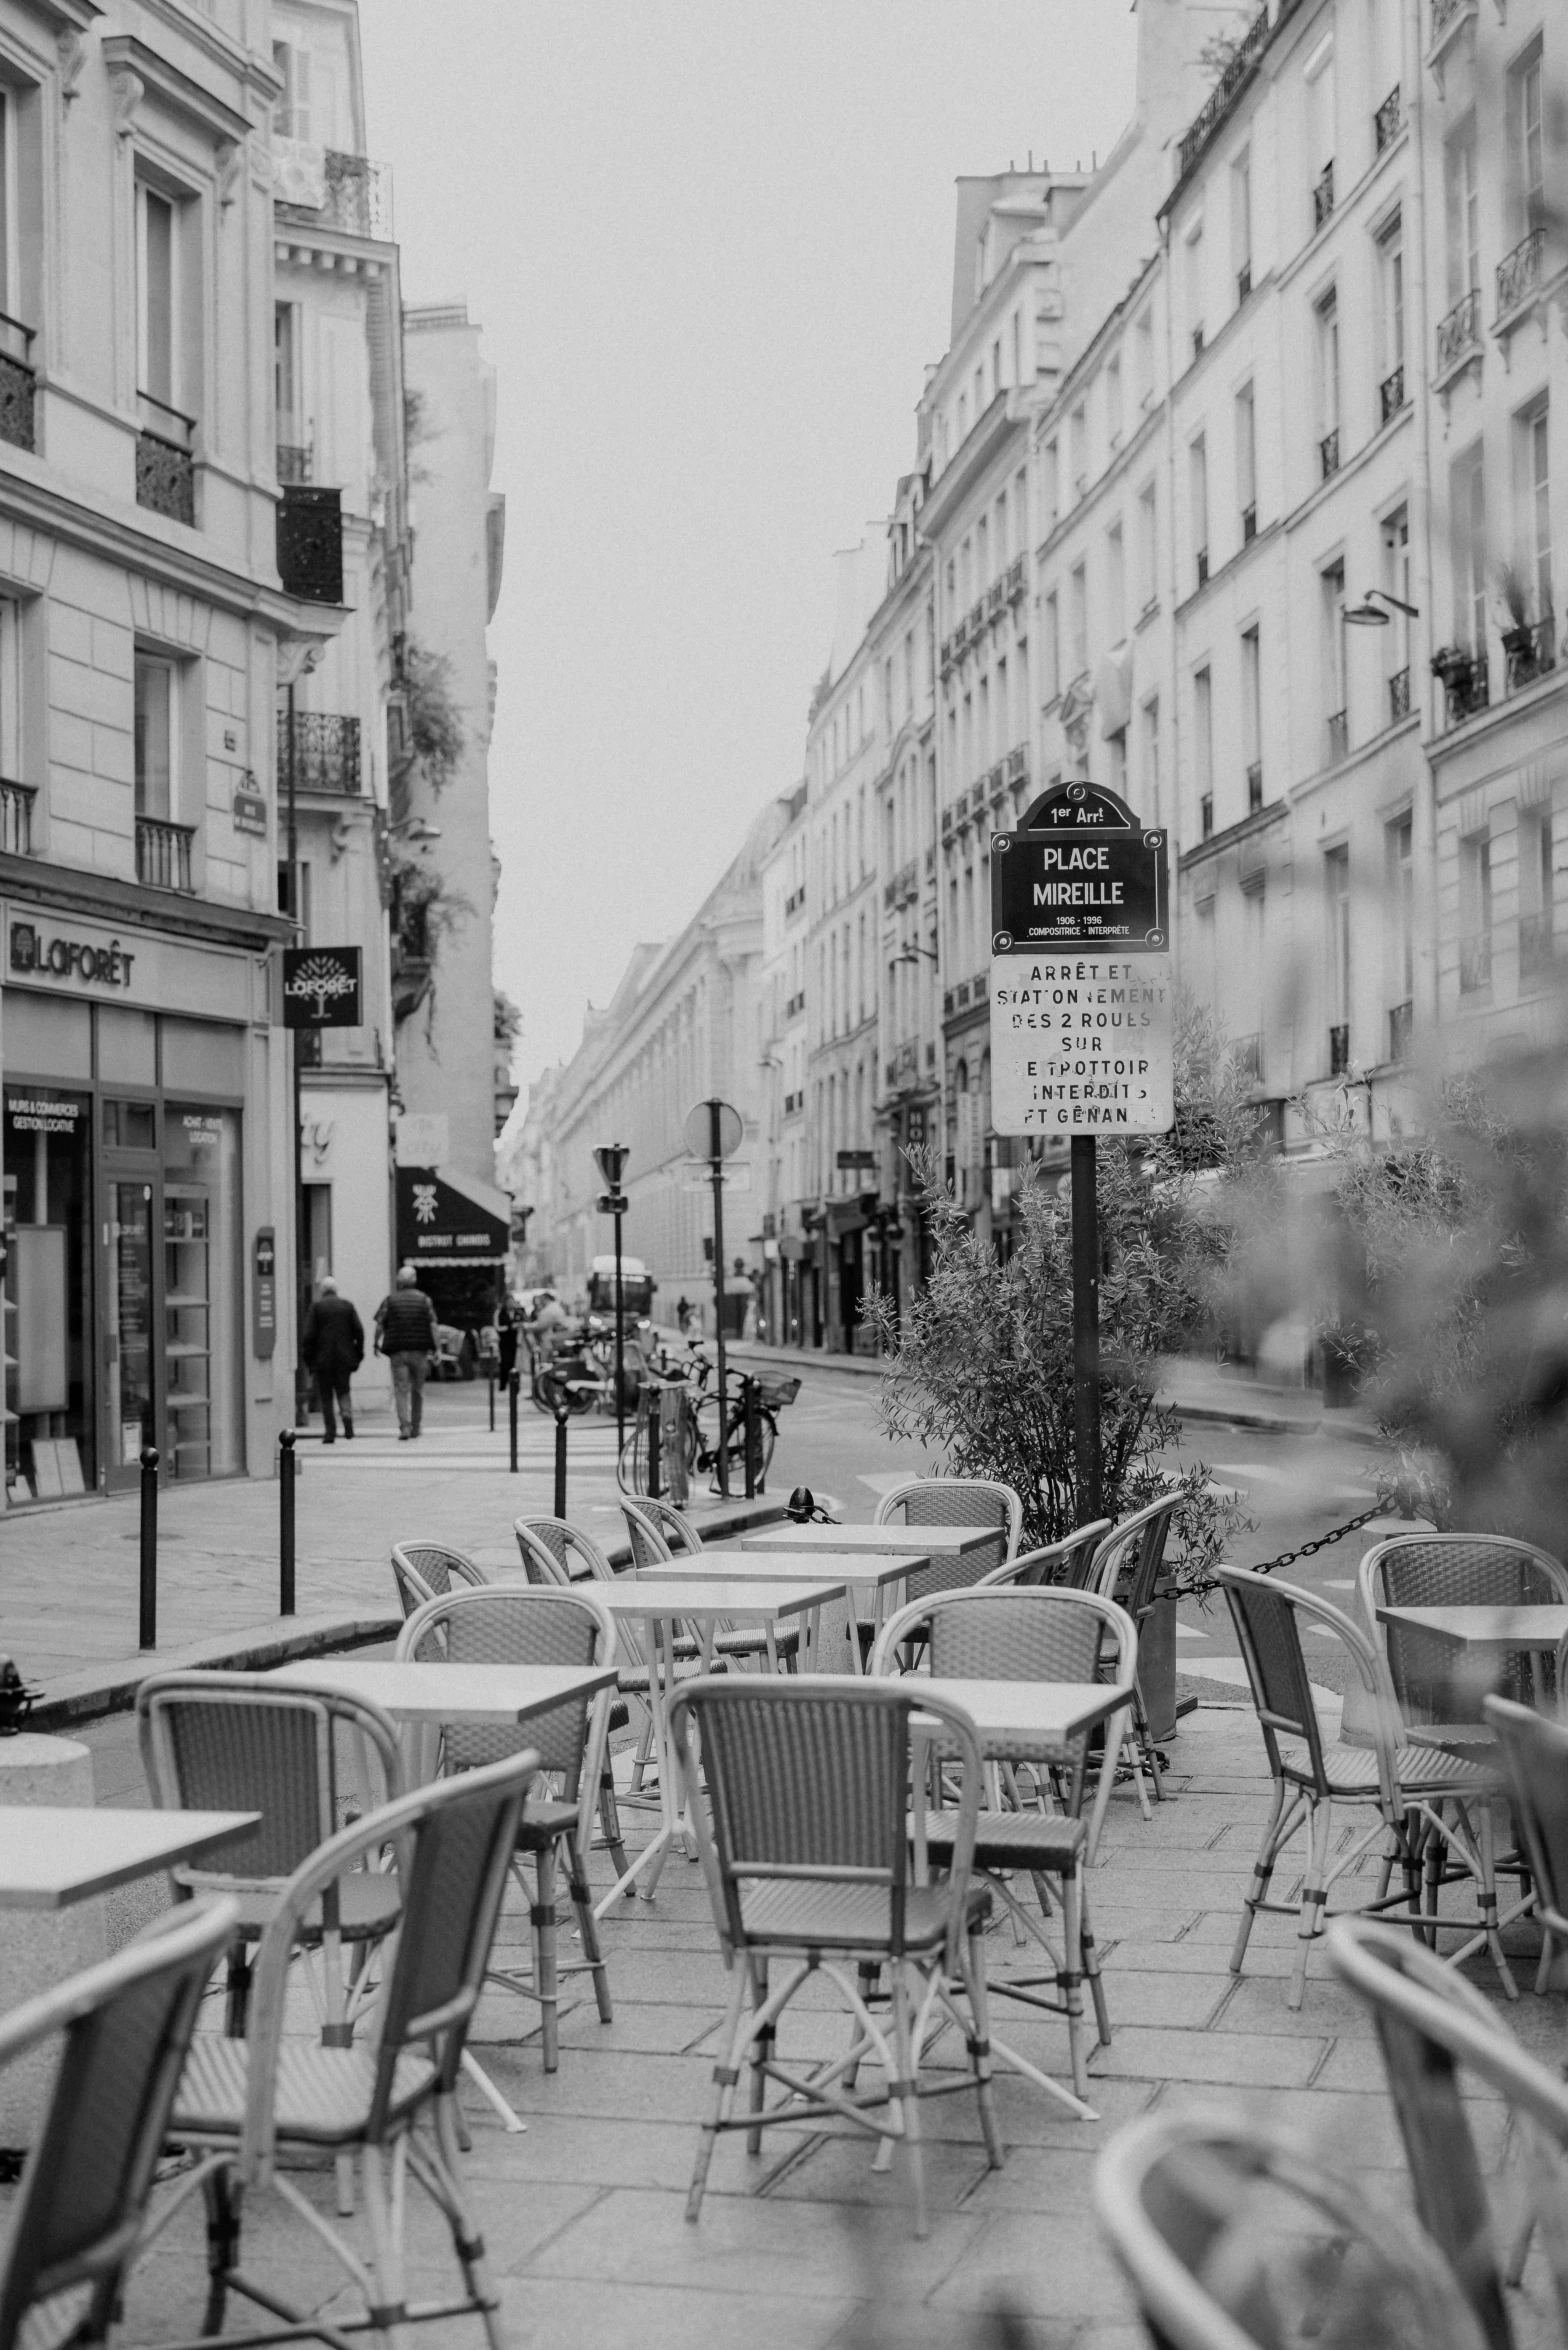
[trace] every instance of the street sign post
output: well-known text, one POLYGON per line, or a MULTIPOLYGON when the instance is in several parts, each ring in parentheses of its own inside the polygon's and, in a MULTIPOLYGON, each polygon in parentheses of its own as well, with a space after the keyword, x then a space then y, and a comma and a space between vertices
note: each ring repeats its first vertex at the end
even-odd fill
POLYGON ((714 1097, 695 1106, 686 1120, 686 1137, 693 1154, 706 1159, 712 1190, 714 1224, 713 1256, 716 1321, 716 1363, 719 1430, 716 1469, 719 1493, 728 1497, 728 1466, 726 1454, 727 1384, 724 1315, 723 1197, 727 1170, 724 1164, 740 1145, 745 1129, 740 1113, 728 1103, 714 1097))
POLYGON ((614 1274, 614 1367, 618 1465, 624 1450, 625 1434, 623 1378, 624 1344, 624 1309, 622 1256, 622 1225, 630 1203, 622 1188, 625 1165, 629 1157, 629 1147, 617 1144, 597 1147, 594 1152, 595 1163, 606 1188, 598 1203, 600 1212, 610 1214, 613 1221, 614 1274))
POLYGON ((1068 1136, 1071 1144, 1075 1385, 1075 1459, 1080 1523, 1102 1515, 1099 1392, 1099 1260, 1096 1137, 1167 1132, 1173 1123, 1174 977, 1171 957, 1167 836, 1160 827, 1146 827, 1118 794, 1080 781, 1056 787, 1036 803, 1017 832, 992 837, 991 1077, 993 1127, 999 1134, 1068 1136))

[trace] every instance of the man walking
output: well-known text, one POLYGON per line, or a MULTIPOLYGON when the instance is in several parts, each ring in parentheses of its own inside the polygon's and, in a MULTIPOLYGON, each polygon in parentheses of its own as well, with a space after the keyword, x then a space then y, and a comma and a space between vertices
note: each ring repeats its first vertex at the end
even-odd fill
POLYGON ((400 1442, 419 1437, 421 1433, 422 1399, 429 1358, 438 1344, 437 1318, 431 1298, 417 1286, 416 1268, 406 1264, 398 1269, 395 1290, 377 1307, 377 1349, 390 1359, 400 1442))
POLYGON ((305 1366, 313 1375, 323 1421, 323 1442, 336 1442, 335 1403, 341 1414, 345 1439, 354 1438, 350 1381, 364 1359, 364 1335, 360 1318, 352 1302, 340 1296, 335 1278, 327 1274, 320 1281, 318 1295, 309 1308, 301 1340, 301 1354, 305 1366))

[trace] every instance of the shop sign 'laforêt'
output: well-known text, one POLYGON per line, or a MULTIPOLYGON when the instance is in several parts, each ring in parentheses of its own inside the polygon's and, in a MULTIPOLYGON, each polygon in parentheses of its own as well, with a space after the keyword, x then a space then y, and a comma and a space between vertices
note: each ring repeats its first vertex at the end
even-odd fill
POLYGON ((1167 835, 1144 824, 1117 794, 1082 782, 1059 786, 1036 803, 1017 832, 992 837, 991 1079, 993 1129, 1009 1136, 1166 1132, 1173 1123, 1174 982, 1169 937, 1167 835))
POLYGON ((285 1028, 321 1028, 329 1026, 358 1026, 361 1022, 361 950, 357 945, 283 949, 283 990, 285 1028))

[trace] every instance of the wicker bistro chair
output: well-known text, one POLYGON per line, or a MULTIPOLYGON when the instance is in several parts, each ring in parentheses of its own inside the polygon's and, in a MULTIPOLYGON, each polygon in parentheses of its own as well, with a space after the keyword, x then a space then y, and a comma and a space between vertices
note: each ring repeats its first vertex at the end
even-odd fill
POLYGON ((48 2108, 25 2171, 0 2268, 0 2350, 41 2350, 50 2343, 103 2342, 117 2313, 205 1985, 238 1920, 234 1902, 221 1901, 165 1912, 147 1932, 111 1958, 53 1987, 0 2018, 0 2067, 47 2041, 64 2038, 48 2108))
POLYGON ((1502 2285, 1517 2284, 1538 2222, 1562 2318, 1568 2322, 1568 2089, 1561 2075, 1526 2052, 1480 1994, 1422 1947, 1382 1928, 1341 1919, 1330 1931, 1327 1950, 1334 1970, 1371 2007, 1414 2190, 1416 2212, 1447 2263, 1491 2350, 1512 2350, 1513 2336, 1502 2285), (1524 2160, 1513 2167, 1524 2218, 1500 2267, 1499 2238, 1457 2077, 1462 2067, 1505 2100, 1523 2144, 1524 2160))
POLYGON ((487 1586, 491 1579, 465 1554, 445 1544, 429 1541, 414 1541, 393 1546, 391 1564, 405 1620, 430 1599, 458 1588, 487 1586))
POLYGON ((1539 1994, 1548 1988, 1553 1965, 1560 1949, 1568 1949, 1568 1729, 1531 1709, 1494 1696, 1484 1699, 1484 1716, 1497 1738, 1517 1830, 1528 1864, 1532 1889, 1531 1902, 1544 1932, 1535 1988, 1539 1994))
POLYGON ((262 1941, 247 2039, 196 2038, 171 2114, 171 2133, 200 2157, 156 2215, 155 2235, 199 2188, 207 2201, 209 2292, 200 2344, 222 2331, 230 2292, 256 2305, 277 2322, 225 2340, 240 2346, 309 2335, 343 2339, 320 2311, 292 2307, 271 2279, 255 2282, 240 2267, 244 2205, 269 2188, 342 2265, 367 2306, 339 2321, 347 2333, 367 2333, 386 2350, 398 2350, 409 2323, 473 2312, 481 2315, 492 2350, 505 2350, 498 2301, 487 2280, 484 2245, 463 2185, 455 2082, 483 1981, 535 1757, 527 1750, 476 1771, 425 1785, 364 1818, 326 1844, 295 1872, 262 1941), (389 1841, 403 1852, 404 1924, 378 2007, 375 2044, 317 2048, 286 2035, 289 1953, 303 1923, 345 1876, 389 1841), (410 2174, 446 2219, 463 2278, 462 2298, 412 2304, 407 2297, 403 2246, 405 2185, 410 2174), (333 2229, 290 2174, 327 2154, 359 2164, 368 2246, 364 2259, 333 2229))
MULTIPOLYGON (((225 1845, 220 1862, 179 1863, 170 1873, 177 1895, 232 1894, 237 1901, 237 1923, 228 1961, 227 2030, 243 2033, 251 1979, 251 1953, 271 1922, 292 1872, 354 1813, 373 1809, 402 1793, 403 1771, 396 1727, 379 1706, 330 1690, 281 1685, 268 1675, 185 1670, 151 1676, 138 1688, 137 1713, 141 1753, 154 1806, 166 1809, 255 1810, 263 1815, 256 1828, 225 1845)), ((322 1982, 316 1996, 324 2043, 342 2045, 351 2035, 365 1958, 397 1923, 402 1899, 397 1872, 372 1864, 332 1885, 319 1911, 300 1918, 301 1945, 322 1951, 322 1982), (352 1982, 345 1992, 344 1948, 353 1954, 352 1982)))
POLYGON ((1489 2350, 1436 2248, 1413 2220, 1367 2193, 1362 2181, 1333 2175, 1287 2135, 1224 2111, 1161 2109, 1118 2130, 1095 2165, 1094 2198, 1098 2222, 1134 2292, 1154 2350, 1277 2350, 1306 2339, 1365 2344, 1370 2318, 1378 2342, 1420 2343, 1424 2350, 1489 2350))
MULTIPOLYGON (((1088 1979, 1100 2045, 1111 2045, 1111 2028, 1087 1904, 1085 1873, 1093 1859, 1114 1780, 1120 1741, 1114 1718, 1108 1722, 1090 1817, 1083 1818, 1089 1759, 1089 1734, 1076 1738, 1060 1762, 1061 1808, 985 1809, 974 1829, 973 1865, 1021 1929, 1047 1952, 1051 1974, 996 1979, 990 1990, 1066 2018, 1075 2099, 1088 2111, 1083 1984, 1088 1979), (1058 1888, 1062 1917, 1059 1949, 1042 1922, 1050 1914, 1048 1881, 1058 1888), (1018 1899, 1008 1878, 1026 1873, 1035 1887, 1039 1916, 1018 1899)), ((1093 1682, 1104 1668, 1132 1694, 1137 1635, 1125 1610, 1092 1594, 1052 1589, 982 1587, 913 1603, 890 1619, 877 1640, 870 1667, 875 1676, 897 1672, 901 1646, 917 1626, 927 1630, 932 1675, 954 1679, 1093 1682)), ((959 1828, 959 1814, 942 1808, 926 1814, 926 1849, 933 1864, 946 1867, 959 1828)), ((995 2051, 1056 2095, 1058 2085, 997 2040, 995 2051)))
MULTIPOLYGON (((591 1971, 600 2019, 613 2021, 610 1987, 588 1881, 588 1858, 595 1794, 599 1788, 609 1706, 607 1691, 592 1700, 577 1699, 519 1728, 448 1724, 442 1732, 442 1762, 446 1773, 469 1771, 524 1750, 534 1753, 539 1771, 560 1778, 559 1795, 531 1794, 518 1829, 513 1871, 526 1900, 525 1856, 534 1860, 537 1889, 530 1904, 533 1979, 491 1965, 489 1979, 536 1999, 541 2009, 543 2069, 554 2072, 559 2061, 559 1976, 564 1973, 591 1971), (558 1959, 555 1882, 557 1855, 563 1860, 583 1946, 583 1958, 562 1966, 558 1959)), ((591 1590, 521 1588, 456 1593, 429 1603, 404 1625, 395 1656, 428 1663, 601 1664, 614 1659, 616 1623, 591 1590)), ((610 1847, 617 1877, 626 1875, 628 1860, 618 1833, 610 1847)))
POLYGON ((1376 1898, 1360 1907, 1363 1915, 1402 1910, 1401 1922, 1431 1937, 1439 1926, 1464 1932, 1464 1943, 1446 1962, 1454 1966, 1483 1946, 1490 1952, 1508 1996, 1518 1996, 1499 1937, 1490 1798, 1500 1790, 1495 1773, 1437 1750, 1399 1744, 1396 1713, 1382 1660, 1360 1629, 1338 1609, 1300 1588, 1249 1569, 1217 1568, 1236 1629, 1273 1778, 1274 1795, 1231 1959, 1231 1972, 1241 1973, 1253 1921, 1259 1912, 1298 1916, 1298 1939, 1288 2005, 1302 2006, 1310 1946, 1322 1933, 1332 1885, 1387 1835, 1376 1898), (1343 1645, 1368 1700, 1373 1742, 1370 1750, 1337 1746, 1325 1749, 1301 1644, 1298 1615, 1331 1632, 1343 1645), (1298 1905, 1266 1898, 1280 1850, 1302 1826, 1310 1830, 1310 1853, 1298 1905), (1469 1875, 1477 1887, 1478 1915, 1473 1921, 1438 1917, 1440 1885, 1452 1875, 1469 1875), (1339 1805, 1376 1812, 1371 1826, 1344 1849, 1333 1851, 1333 1815, 1339 1805), (1387 1890, 1396 1863, 1403 1876, 1403 1895, 1387 1890), (1424 1874, 1426 1907, 1419 1906, 1424 1874))
POLYGON ((1415 1627, 1379 1622, 1378 1607, 1464 1605, 1523 1606, 1568 1603, 1568 1574, 1555 1558, 1529 1544, 1501 1536, 1454 1533, 1399 1535, 1376 1545, 1363 1556, 1357 1581, 1361 1606, 1372 1637, 1385 1654, 1396 1700, 1406 1723, 1479 1722, 1489 1672, 1495 1692, 1518 1699, 1529 1694, 1528 1665, 1521 1656, 1502 1657, 1493 1668, 1482 1666, 1453 1645, 1415 1627))
POLYGON ((1089 1523, 1059 1541, 1016 1556, 980 1578, 980 1587, 990 1588, 1008 1585, 1081 1589, 1086 1586, 1093 1557, 1104 1537, 1112 1531, 1112 1520, 1100 1519, 1089 1523))
POLYGON ((873 1523, 938 1527, 995 1527, 996 1543, 959 1559, 938 1559, 910 1576, 906 1589, 909 1600, 923 1599, 940 1590, 969 1587, 1016 1556, 1022 1525, 1022 1505, 1015 1491, 1003 1483, 978 1479, 940 1477, 913 1479, 892 1488, 878 1501, 873 1523))
POLYGON ((714 2072, 715 2105, 702 2130, 687 2205, 688 2220, 698 2218, 718 2132, 745 2128, 753 2155, 767 2126, 835 2116, 889 2146, 901 2138, 909 2150, 918 2234, 927 2229, 919 2108, 920 2098, 969 2086, 964 2077, 923 2084, 919 2057, 938 2014, 958 2022, 968 2045, 987 2151, 993 2168, 1002 2162, 992 2103, 984 1944, 990 1894, 970 1884, 972 1846, 983 1768, 973 1726, 959 1710, 923 1696, 917 1684, 811 1677, 741 1675, 696 1679, 675 1693, 671 1718, 732 1991, 714 2072), (959 1762, 960 1786, 949 1876, 941 1885, 913 1885, 908 1832, 913 1713, 938 1716, 959 1762), (839 2058, 801 2067, 778 2061, 778 2022, 796 1993, 819 1972, 838 1986, 854 2018, 851 2048, 839 2058), (864 1996, 865 1976, 884 1969, 889 2012, 879 2021, 864 1996), (870 2053, 879 2061, 885 2080, 865 2092, 857 2087, 859 2064, 870 2053), (748 2111, 732 2113, 744 2062, 751 2068, 748 2111), (786 1964, 783 1982, 769 1985, 773 1961, 786 1964), (766 2104, 768 2082, 781 2085, 782 2099, 766 2104))
MULTIPOLYGON (((701 1555, 703 1544, 690 1523, 679 1512, 654 1501, 631 1502, 623 1499, 620 1506, 627 1525, 634 1569, 678 1563, 682 1556, 701 1555)), ((761 1658, 768 1654, 769 1635, 761 1630, 720 1624, 712 1634, 712 1656, 726 1659, 761 1658)), ((772 1634, 773 1652, 788 1671, 799 1664, 800 1628, 779 1626, 772 1634)))
POLYGON ((633 1505, 622 1504, 633 1546, 634 1562, 641 1564, 636 1560, 637 1538, 631 1524, 632 1515, 639 1515, 661 1537, 668 1551, 674 1556, 700 1556, 703 1549, 700 1533, 692 1522, 681 1510, 660 1498, 643 1496, 633 1505))
MULTIPOLYGON (((1085 1580, 1085 1587, 1126 1608, 1141 1636, 1153 1609, 1172 1519, 1181 1505, 1183 1496, 1177 1491, 1161 1496, 1118 1523, 1099 1545, 1085 1580)), ((1141 1807, 1147 1817, 1149 1809, 1144 1783, 1145 1772, 1157 1800, 1164 1800, 1163 1761, 1152 1735, 1140 1682, 1135 1684, 1135 1697, 1127 1734, 1141 1807)))

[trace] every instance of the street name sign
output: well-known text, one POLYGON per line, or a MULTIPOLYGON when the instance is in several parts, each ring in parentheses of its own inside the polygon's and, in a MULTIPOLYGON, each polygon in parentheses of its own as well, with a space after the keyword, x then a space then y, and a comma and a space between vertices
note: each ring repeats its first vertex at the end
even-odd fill
MULTIPOLYGON (((684 1190, 696 1192, 711 1190, 715 1179, 714 1163, 705 1158, 684 1162, 684 1190)), ((752 1164, 732 1161, 723 1165, 719 1172, 719 1179, 725 1191, 748 1192, 752 1189, 752 1164)))
POLYGON ((991 1082, 993 1128, 1004 1135, 1073 1135, 1161 1133, 1173 1125, 1174 983, 1169 934, 1167 834, 1145 825, 1116 793, 1074 782, 1045 794, 1016 833, 992 836, 991 1082))

